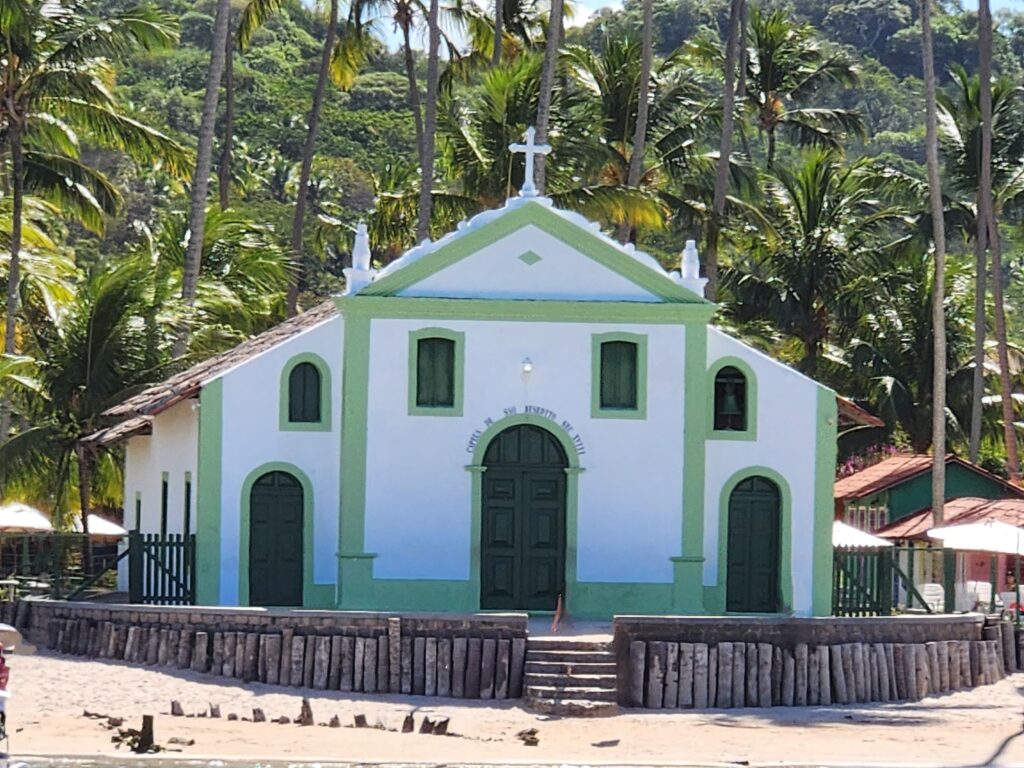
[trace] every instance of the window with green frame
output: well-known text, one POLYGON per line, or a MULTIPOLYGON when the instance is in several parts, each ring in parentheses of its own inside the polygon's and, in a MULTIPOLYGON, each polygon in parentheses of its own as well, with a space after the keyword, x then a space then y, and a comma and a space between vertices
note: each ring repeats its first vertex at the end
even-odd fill
POLYGON ((415 403, 417 407, 436 408, 451 408, 455 406, 456 392, 455 370, 456 354, 456 343, 453 339, 436 337, 426 337, 417 340, 416 363, 416 392, 415 403))
POLYGON ((599 401, 601 409, 620 410, 635 410, 638 406, 638 344, 629 341, 613 340, 600 343, 600 368, 599 401))
POLYGON ((321 389, 322 385, 320 373, 316 366, 308 362, 303 362, 294 366, 288 376, 288 421, 294 423, 317 423, 321 421, 321 389))

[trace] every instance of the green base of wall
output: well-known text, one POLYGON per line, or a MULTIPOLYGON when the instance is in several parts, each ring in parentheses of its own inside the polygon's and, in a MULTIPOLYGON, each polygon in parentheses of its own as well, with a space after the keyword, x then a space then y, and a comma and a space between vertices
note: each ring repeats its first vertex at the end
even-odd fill
POLYGON ((568 592, 568 615, 573 618, 610 620, 614 615, 623 613, 653 615, 672 614, 673 583, 627 583, 577 582, 568 592))

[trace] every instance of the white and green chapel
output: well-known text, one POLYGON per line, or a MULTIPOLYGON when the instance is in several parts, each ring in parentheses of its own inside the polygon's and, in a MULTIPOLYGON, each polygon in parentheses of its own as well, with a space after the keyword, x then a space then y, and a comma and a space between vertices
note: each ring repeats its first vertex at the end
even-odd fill
POLYGON ((650 256, 613 241, 580 215, 558 209, 529 186, 502 208, 481 213, 436 242, 424 242, 381 270, 371 268, 365 228, 360 229, 345 293, 110 409, 111 426, 94 436, 99 443, 125 442, 125 526, 145 533, 195 533, 198 601, 204 604, 286 606, 392 611, 554 610, 561 597, 568 615, 603 619, 615 614, 830 613, 832 561, 831 538, 837 413, 835 393, 715 328, 691 242, 678 272, 668 273, 650 256))

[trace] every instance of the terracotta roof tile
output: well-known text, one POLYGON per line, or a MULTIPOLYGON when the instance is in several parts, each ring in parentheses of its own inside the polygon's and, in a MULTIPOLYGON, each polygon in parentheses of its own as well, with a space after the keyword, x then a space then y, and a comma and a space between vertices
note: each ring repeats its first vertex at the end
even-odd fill
MULTIPOLYGON (((944 508, 944 525, 950 525, 979 522, 991 519, 997 520, 1014 526, 1024 528, 1024 499, 1017 498, 992 500, 973 497, 962 497, 946 501, 944 508)), ((877 531, 876 535, 889 539, 924 539, 929 529, 933 527, 930 508, 929 508, 890 524, 877 531)))
POLYGON ((277 325, 229 350, 201 362, 136 395, 105 411, 103 415, 109 419, 122 420, 144 415, 150 416, 158 414, 185 399, 196 395, 204 384, 230 369, 292 337, 327 320, 338 313, 334 301, 328 300, 313 308, 277 325))
POLYGON ((834 489, 834 498, 839 500, 863 498, 879 492, 930 469, 932 458, 926 455, 899 455, 891 457, 848 476, 837 480, 834 489))

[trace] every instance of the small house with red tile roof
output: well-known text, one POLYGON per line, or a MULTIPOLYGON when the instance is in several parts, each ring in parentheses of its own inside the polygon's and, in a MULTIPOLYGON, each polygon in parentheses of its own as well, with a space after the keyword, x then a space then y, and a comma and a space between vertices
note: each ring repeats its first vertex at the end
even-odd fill
MULTIPOLYGON (((836 517, 863 530, 874 532, 929 508, 931 500, 931 455, 896 455, 836 481, 834 491, 836 517)), ((954 455, 946 457, 946 500, 960 500, 960 496, 989 500, 998 499, 1024 499, 1024 490, 989 472, 954 455)))

